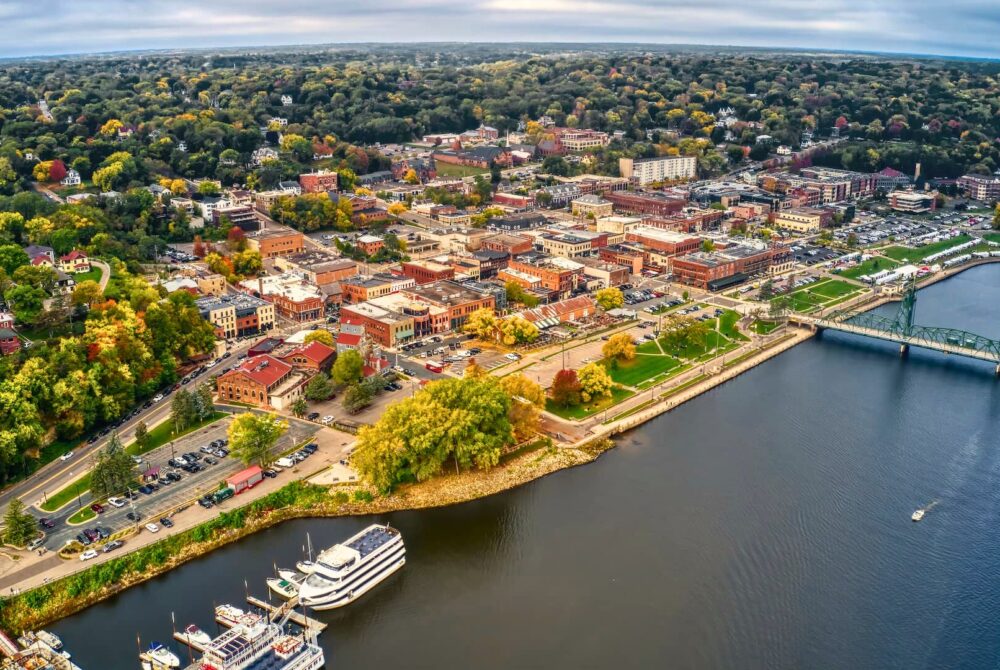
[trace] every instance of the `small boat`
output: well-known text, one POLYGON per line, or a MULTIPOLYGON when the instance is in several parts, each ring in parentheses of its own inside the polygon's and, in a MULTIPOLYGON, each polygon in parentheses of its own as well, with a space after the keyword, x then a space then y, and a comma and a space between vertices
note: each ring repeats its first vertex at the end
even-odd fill
POLYGON ((36 631, 36 638, 52 649, 58 651, 64 646, 60 638, 56 635, 50 632, 43 630, 36 631))
POLYGON ((926 512, 924 509, 916 509, 911 516, 912 522, 918 522, 923 519, 926 512))
POLYGON ((296 562, 296 567, 297 571, 306 575, 312 574, 316 569, 316 564, 312 561, 305 560, 296 562))
POLYGON ((294 584, 298 583, 306 576, 296 571, 288 569, 278 569, 277 572, 278 576, 282 579, 294 584))
POLYGON ((282 660, 286 660, 296 654, 306 643, 298 636, 286 635, 275 641, 272 645, 275 655, 282 660))
POLYGON ((232 605, 224 604, 216 607, 215 612, 216 620, 221 624, 232 627, 241 624, 246 615, 243 610, 232 605))
POLYGON ((180 667, 180 660, 175 654, 162 644, 155 641, 151 643, 146 655, 150 660, 163 666, 172 667, 180 667))
POLYGON ((270 590, 282 597, 286 599, 290 599, 298 595, 298 586, 294 583, 284 579, 278 578, 268 578, 266 582, 270 590))
POLYGON ((182 636, 189 644, 194 644, 204 646, 211 642, 211 637, 197 626, 198 625, 192 624, 184 629, 182 636))

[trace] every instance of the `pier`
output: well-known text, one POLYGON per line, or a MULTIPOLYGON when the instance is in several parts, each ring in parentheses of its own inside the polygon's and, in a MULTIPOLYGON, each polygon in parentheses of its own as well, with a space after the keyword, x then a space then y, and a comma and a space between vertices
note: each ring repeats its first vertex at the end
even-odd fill
POLYGON ((298 603, 297 596, 277 606, 248 594, 247 602, 265 611, 272 622, 278 622, 285 618, 307 630, 308 634, 318 634, 327 628, 327 624, 295 610, 298 603))

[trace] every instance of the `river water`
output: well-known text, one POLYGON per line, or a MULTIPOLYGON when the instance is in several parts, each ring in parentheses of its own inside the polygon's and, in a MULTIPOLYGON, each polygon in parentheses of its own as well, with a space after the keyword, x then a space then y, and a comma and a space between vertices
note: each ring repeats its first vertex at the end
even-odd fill
MULTIPOLYGON (((456 507, 380 516, 402 530, 409 553, 405 569, 344 610, 318 614, 331 625, 321 637, 330 668, 810 668, 986 668, 1000 663, 1000 432, 1000 387, 987 364, 916 350, 902 361, 893 345, 828 332, 621 438, 620 446, 589 466, 564 471, 511 492, 456 507), (913 509, 939 500, 921 524, 909 521, 913 509)), ((372 519, 292 521, 205 557, 53 626, 84 670, 135 670, 136 639, 169 641, 172 611, 180 628, 194 621, 210 632, 213 603, 242 601, 245 581, 262 597, 274 563, 290 567, 299 556, 308 530, 315 546, 328 546, 368 524, 372 519)), ((972 270, 919 292, 917 323, 954 326, 1000 339, 1000 264, 972 270)))

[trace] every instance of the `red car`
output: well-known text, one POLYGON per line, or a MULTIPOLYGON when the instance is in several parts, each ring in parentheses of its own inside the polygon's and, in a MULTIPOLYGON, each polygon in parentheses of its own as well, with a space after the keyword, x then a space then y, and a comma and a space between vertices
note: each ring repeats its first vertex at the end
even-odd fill
POLYGON ((98 503, 95 503, 90 506, 91 510, 98 514, 104 513, 105 507, 98 503))

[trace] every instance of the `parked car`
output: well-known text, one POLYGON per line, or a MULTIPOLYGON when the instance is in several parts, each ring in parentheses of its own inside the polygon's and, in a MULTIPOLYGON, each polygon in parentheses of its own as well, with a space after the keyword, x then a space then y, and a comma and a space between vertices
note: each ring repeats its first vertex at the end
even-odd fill
POLYGON ((105 544, 102 549, 104 553, 108 553, 124 545, 124 542, 120 540, 115 540, 105 544))
POLYGON ((170 528, 174 526, 174 523, 168 517, 164 517, 159 520, 160 524, 164 527, 170 528))
POLYGON ((85 561, 90 560, 98 556, 98 551, 91 549, 89 549, 80 554, 80 561, 85 561))
POLYGON ((155 533, 159 531, 159 526, 158 526, 154 523, 148 523, 144 526, 150 533, 155 533))
POLYGON ((125 515, 129 521, 136 522, 140 521, 143 518, 139 512, 131 512, 131 511, 125 515))
POLYGON ((105 507, 99 503, 94 502, 90 507, 91 510, 98 514, 101 514, 105 512, 105 507))
POLYGON ((214 503, 211 496, 204 496, 198 500, 198 504, 204 508, 208 509, 212 507, 214 503))
POLYGON ((272 468, 265 469, 263 472, 264 477, 273 478, 277 477, 278 472, 272 468))
POLYGON ((43 528, 50 529, 55 527, 55 522, 48 518, 39 519, 39 525, 43 528))
POLYGON ((176 472, 170 472, 165 476, 172 481, 176 482, 181 481, 182 477, 183 476, 176 472))
POLYGON ((289 468, 294 466, 295 462, 291 458, 287 457, 278 458, 275 464, 283 468, 289 468))
POLYGON ((204 463, 208 465, 214 465, 218 463, 218 461, 211 457, 207 457, 204 459, 204 463))
POLYGON ((73 451, 69 451, 59 457, 61 461, 66 461, 70 459, 74 456, 74 452, 73 451))
POLYGON ((333 423, 335 418, 331 415, 326 415, 328 416, 324 416, 321 422, 325 425, 329 425, 333 423))
POLYGON ((307 415, 307 420, 311 421, 315 421, 316 419, 320 418, 320 413, 318 412, 312 412, 307 415))
POLYGON ((75 537, 76 540, 84 546, 88 546, 91 544, 91 540, 83 533, 78 533, 75 537))
POLYGON ((522 358, 519 354, 511 352, 506 355, 505 358, 511 361, 518 361, 522 358))
POLYGON ((82 531, 83 535, 91 542, 95 541, 99 536, 97 530, 88 528, 82 531))

